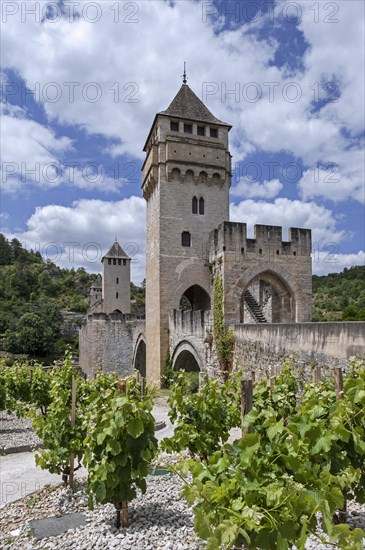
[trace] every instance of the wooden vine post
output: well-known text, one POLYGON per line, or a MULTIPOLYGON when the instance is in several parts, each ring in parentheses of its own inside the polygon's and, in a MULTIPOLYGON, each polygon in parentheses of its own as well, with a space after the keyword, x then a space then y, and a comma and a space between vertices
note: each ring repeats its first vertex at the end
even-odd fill
MULTIPOLYGON (((245 415, 249 413, 252 408, 253 398, 253 385, 252 380, 247 380, 241 379, 241 417, 243 421, 245 415)), ((246 432, 242 431, 242 437, 247 433, 252 433, 252 427, 249 427, 246 432)))
POLYGON ((321 370, 321 366, 316 366, 314 370, 314 383, 316 384, 320 384, 321 382, 322 377, 321 370))
MULTIPOLYGON (((74 428, 76 421, 76 392, 77 384, 74 374, 72 377, 71 401, 71 427, 74 428)), ((73 489, 74 481, 74 463, 75 455, 73 451, 71 451, 70 456, 70 463, 69 480, 69 484, 73 489)))
MULTIPOLYGON (((128 527, 129 523, 128 505, 128 501, 123 501, 115 504, 116 512, 116 528, 119 529, 121 525, 123 528, 128 527)), ((121 394, 126 395, 126 381, 127 380, 123 379, 118 381, 119 390, 121 394)))
MULTIPOLYGON (((339 400, 344 397, 343 386, 343 378, 342 369, 339 367, 335 367, 334 371, 335 381, 336 399, 339 400)), ((345 497, 343 509, 340 509, 338 515, 339 524, 346 523, 347 515, 347 506, 346 499, 345 497)))

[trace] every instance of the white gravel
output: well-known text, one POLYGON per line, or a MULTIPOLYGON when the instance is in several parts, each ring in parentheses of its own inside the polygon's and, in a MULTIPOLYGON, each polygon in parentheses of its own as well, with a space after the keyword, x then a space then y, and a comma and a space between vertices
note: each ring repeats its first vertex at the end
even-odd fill
POLYGON ((3 448, 17 447, 25 445, 36 445, 42 443, 32 428, 32 421, 26 418, 17 418, 16 413, 8 414, 4 411, 0 411, 0 449, 3 448))
MULTIPOLYGON (((114 527, 115 517, 115 508, 110 504, 101 506, 97 505, 94 511, 88 510, 85 489, 85 479, 79 481, 75 493, 60 486, 47 487, 43 490, 2 508, 0 523, 0 550, 53 550, 57 549, 80 550, 108 550, 114 548, 124 550, 203 550, 207 545, 195 536, 193 528, 193 510, 179 496, 182 485, 181 480, 175 476, 149 476, 147 493, 129 504, 130 524, 128 528, 118 530, 114 527), (28 523, 32 519, 56 516, 74 512, 83 512, 87 519, 87 524, 57 537, 51 537, 37 541, 33 536, 28 523)), ((348 502, 348 523, 354 527, 365 528, 365 507, 353 502, 348 502)), ((336 550, 336 546, 325 544, 315 537, 311 537, 306 544, 306 550, 336 550)), ((176 463, 179 457, 163 454, 163 462, 176 463)), ((365 538, 363 548, 365 549, 365 538)))
POLYGON ((87 509, 85 486, 81 485, 73 495, 70 490, 59 487, 52 488, 51 492, 43 491, 16 503, 10 504, 1 510, 0 529, 0 546, 1 550, 22 549, 30 550, 57 549, 84 550, 118 548, 125 550, 198 550, 205 547, 195 536, 193 528, 193 514, 186 502, 178 498, 182 482, 174 476, 149 477, 147 493, 129 504, 130 524, 128 528, 118 530, 114 527, 115 517, 115 510, 112 505, 96 506, 94 512, 87 509), (29 526, 29 519, 54 516, 74 512, 84 512, 87 519, 87 524, 57 537, 51 537, 37 541, 32 535, 29 526))

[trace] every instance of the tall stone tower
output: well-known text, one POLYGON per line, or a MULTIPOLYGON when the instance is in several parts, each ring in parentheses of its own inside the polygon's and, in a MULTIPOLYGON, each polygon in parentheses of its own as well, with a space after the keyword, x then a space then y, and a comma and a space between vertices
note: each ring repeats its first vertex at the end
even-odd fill
POLYGON ((183 84, 167 110, 157 113, 154 120, 145 145, 146 158, 143 167, 142 185, 143 195, 147 202, 146 298, 147 377, 151 383, 159 384, 168 353, 168 312, 177 309, 183 296, 188 299, 193 309, 210 309, 211 275, 208 262, 208 251, 209 233, 221 223, 229 218, 229 190, 231 182, 231 156, 228 149, 228 133, 231 127, 214 116, 190 88, 185 79, 183 84))
POLYGON ((124 251, 116 240, 109 251, 102 259, 102 284, 103 306, 103 312, 107 314, 111 313, 117 310, 124 314, 130 314, 131 309, 130 272, 130 265, 131 259, 124 251))

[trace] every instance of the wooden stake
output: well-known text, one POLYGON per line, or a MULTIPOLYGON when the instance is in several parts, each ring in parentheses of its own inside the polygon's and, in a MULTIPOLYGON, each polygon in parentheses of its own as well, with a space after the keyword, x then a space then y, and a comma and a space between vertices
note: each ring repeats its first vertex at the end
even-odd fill
POLYGON ((336 397, 338 401, 340 399, 344 397, 343 390, 343 378, 342 369, 339 367, 335 367, 334 372, 335 379, 336 397))
MULTIPOLYGON (((335 379, 336 399, 339 400, 344 397, 343 386, 343 375, 341 367, 335 367, 334 372, 335 379)), ((345 497, 343 508, 338 511, 338 517, 339 523, 346 523, 347 517, 347 503, 345 497)))
POLYGON ((128 501, 123 501, 122 504, 122 527, 128 527, 129 523, 128 510, 128 501))
POLYGON ((121 379, 117 381, 118 385, 118 386, 121 393, 124 394, 126 393, 126 381, 125 379, 121 379))
POLYGON ((271 376, 273 377, 270 377, 270 388, 272 392, 275 388, 276 381, 276 377, 275 376, 271 376))
POLYGON ((316 366, 314 372, 314 383, 316 384, 320 384, 321 382, 322 375, 321 374, 321 366, 316 366))
MULTIPOLYGON (((72 385, 71 408, 71 427, 75 427, 76 417, 76 390, 77 384, 74 374, 72 377, 72 385)), ((69 480, 69 484, 73 489, 74 479, 74 462, 75 456, 73 451, 71 451, 70 456, 70 467, 69 480)))
MULTIPOLYGON (((252 380, 241 380, 241 417, 243 421, 245 415, 249 413, 252 408, 253 396, 253 387, 252 380)), ((245 433, 242 430, 242 437, 247 433, 252 433, 252 429, 250 426, 245 433)))

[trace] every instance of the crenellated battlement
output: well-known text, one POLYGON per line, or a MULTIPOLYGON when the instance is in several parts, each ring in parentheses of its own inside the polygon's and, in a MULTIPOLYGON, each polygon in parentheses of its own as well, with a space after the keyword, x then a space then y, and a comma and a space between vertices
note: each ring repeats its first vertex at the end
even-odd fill
POLYGON ((236 222, 224 222, 210 233, 209 251, 212 260, 214 256, 228 252, 238 253, 243 256, 249 255, 266 256, 310 256, 311 252, 311 230, 302 228, 289 228, 289 241, 283 241, 282 236, 282 226, 260 225, 254 225, 254 238, 247 238, 247 224, 236 222))

